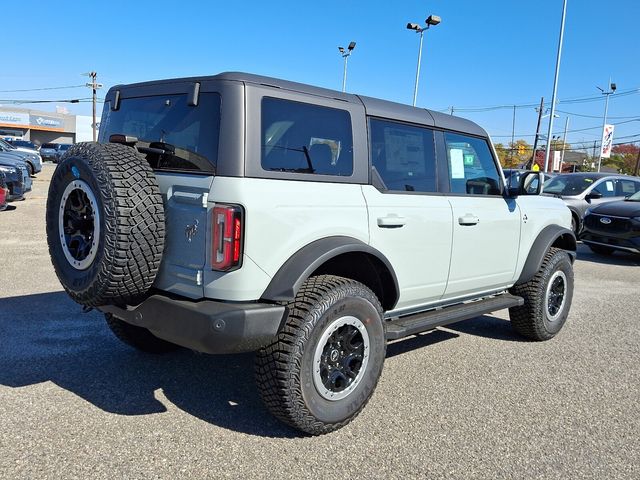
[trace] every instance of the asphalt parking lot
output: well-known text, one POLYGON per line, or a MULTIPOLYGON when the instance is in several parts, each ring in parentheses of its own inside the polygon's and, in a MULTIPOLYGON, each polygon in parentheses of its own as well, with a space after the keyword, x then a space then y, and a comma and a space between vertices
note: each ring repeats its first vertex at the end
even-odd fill
POLYGON ((556 339, 542 343, 524 342, 512 332, 505 312, 460 323, 390 345, 384 371, 377 390, 364 412, 352 423, 336 433, 316 438, 304 437, 273 419, 261 404, 252 376, 252 355, 206 356, 184 350, 163 356, 144 355, 123 345, 109 332, 100 313, 85 313, 64 294, 48 258, 44 228, 44 214, 48 181, 55 166, 46 164, 27 200, 0 214, 0 435, 0 478, 171 478, 180 477, 333 478, 640 478, 640 294, 640 258, 620 253, 610 258, 596 256, 580 244, 573 305, 567 325, 556 339))

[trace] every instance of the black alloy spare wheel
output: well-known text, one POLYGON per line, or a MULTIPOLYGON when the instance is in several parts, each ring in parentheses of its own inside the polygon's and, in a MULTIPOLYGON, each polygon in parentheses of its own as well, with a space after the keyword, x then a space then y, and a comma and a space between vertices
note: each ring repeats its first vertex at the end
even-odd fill
POLYGON ((63 194, 60 204, 59 223, 60 240, 63 252, 70 265, 79 270, 85 270, 95 258, 97 250, 97 242, 100 237, 100 216, 97 206, 97 199, 88 184, 82 180, 76 180, 68 184, 63 194))

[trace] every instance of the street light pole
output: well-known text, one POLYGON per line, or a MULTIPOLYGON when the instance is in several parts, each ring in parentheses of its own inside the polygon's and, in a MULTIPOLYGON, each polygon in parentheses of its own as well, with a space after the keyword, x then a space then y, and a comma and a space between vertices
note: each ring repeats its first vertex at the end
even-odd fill
POLYGON ((416 105, 419 80, 419 74, 421 66, 421 59, 422 53, 423 39, 424 29, 420 29, 419 34, 420 34, 419 51, 417 65, 415 81, 414 86, 414 90, 413 101, 412 105, 415 107, 416 105))
MULTIPOLYGON (((567 0, 563 0, 563 6, 561 24, 558 46, 556 65, 553 90, 551 102, 551 107, 550 118, 548 128, 548 133, 547 138, 550 139, 552 135, 553 122, 555 113, 557 89, 562 50, 566 12, 567 0)), ((547 148, 545 154, 544 172, 547 172, 549 160, 550 148, 547 148)))
MULTIPOLYGON (((602 137, 604 140, 604 134, 606 126, 607 121, 608 107, 609 96, 614 93, 617 87, 615 83, 611 83, 611 79, 609 79, 608 87, 606 91, 599 87, 595 87, 600 90, 605 97, 605 106, 603 120, 602 137)), ((601 168, 602 155, 603 147, 604 146, 601 141, 600 153, 598 163, 598 167, 597 171, 600 172, 601 168)))
POLYGON ((353 41, 349 43, 349 44, 346 50, 342 47, 337 47, 340 53, 344 60, 343 76, 342 93, 346 91, 347 67, 348 58, 351 54, 357 43, 353 41))
POLYGON ((413 103, 414 108, 416 106, 418 89, 420 69, 421 69, 421 62, 423 43, 423 39, 424 31, 428 30, 432 26, 438 25, 441 21, 441 17, 434 15, 430 15, 426 20, 426 26, 422 27, 418 24, 412 23, 408 23, 406 28, 415 31, 420 34, 419 50, 414 88, 413 103))

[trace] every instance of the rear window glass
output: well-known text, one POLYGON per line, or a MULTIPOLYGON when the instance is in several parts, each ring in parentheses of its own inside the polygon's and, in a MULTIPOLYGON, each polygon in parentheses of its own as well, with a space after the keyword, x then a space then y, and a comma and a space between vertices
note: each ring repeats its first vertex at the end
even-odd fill
POLYGON ((152 167, 159 170, 177 170, 200 171, 214 173, 217 164, 220 118, 220 95, 215 93, 200 93, 198 106, 188 106, 186 94, 128 98, 122 99, 118 110, 112 111, 106 103, 100 131, 100 142, 107 143, 111 135, 118 134, 133 136, 139 140, 137 145, 152 167))
POLYGON ((351 120, 348 111, 315 105, 265 97, 262 101, 262 154, 261 165, 264 170, 285 172, 306 173, 325 175, 350 176, 353 171, 353 146, 351 120))

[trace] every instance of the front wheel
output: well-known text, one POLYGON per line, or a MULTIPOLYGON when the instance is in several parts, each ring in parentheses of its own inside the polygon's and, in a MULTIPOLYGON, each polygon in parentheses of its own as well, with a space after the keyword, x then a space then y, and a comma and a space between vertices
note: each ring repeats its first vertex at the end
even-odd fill
POLYGON ((539 270, 529 282, 513 287, 510 292, 525 299, 524 305, 509 309, 511 324, 518 333, 530 339, 539 341, 553 338, 561 329, 566 321, 572 301, 574 282, 573 270, 570 258, 566 251, 556 248, 550 248, 545 257, 539 270))
POLYGON ((380 302, 373 292, 359 282, 336 276, 323 275, 308 279, 300 289, 294 301, 288 305, 288 319, 274 343, 259 351, 256 360, 256 378, 262 399, 271 413, 284 422, 306 433, 317 435, 337 430, 355 418, 364 407, 373 393, 382 370, 386 352, 386 343, 380 302))

